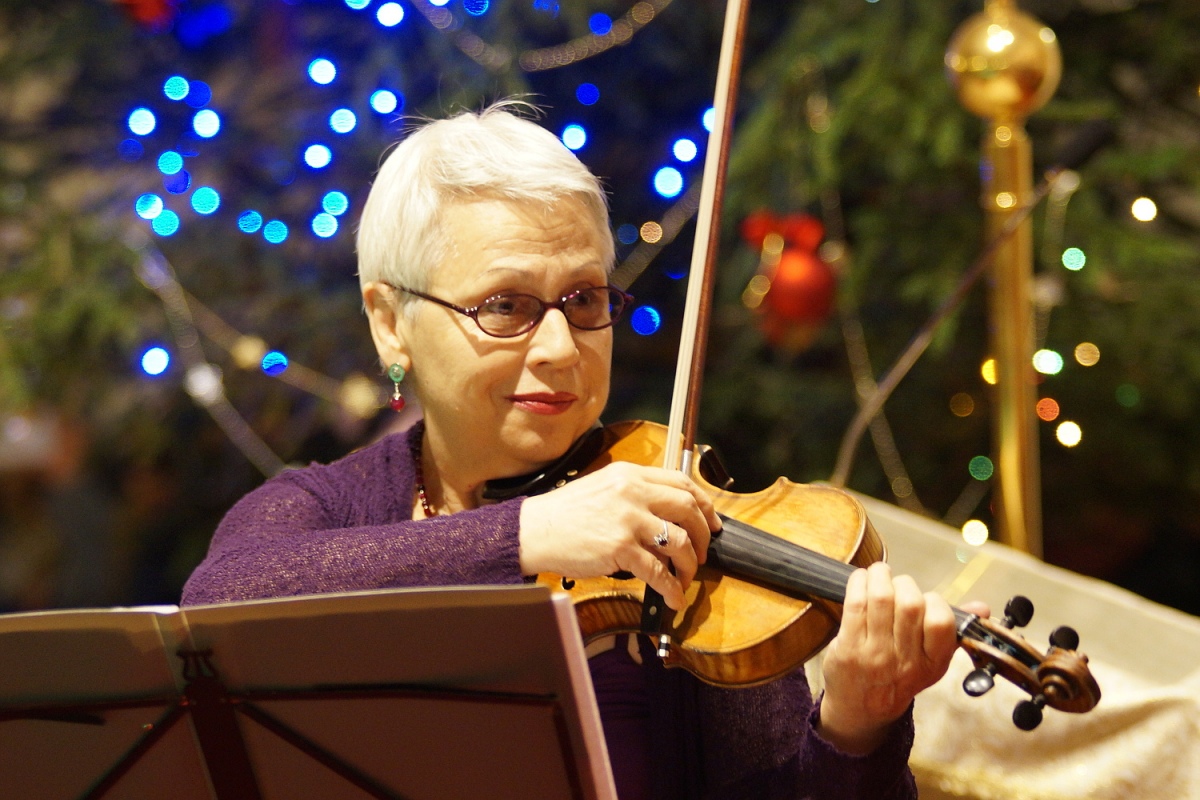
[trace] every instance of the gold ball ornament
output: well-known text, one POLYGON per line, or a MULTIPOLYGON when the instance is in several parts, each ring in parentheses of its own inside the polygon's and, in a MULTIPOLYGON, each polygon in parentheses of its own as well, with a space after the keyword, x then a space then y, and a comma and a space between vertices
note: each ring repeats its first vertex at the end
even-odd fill
POLYGON ((949 44, 945 58, 948 77, 962 105, 977 116, 996 121, 1021 121, 1046 103, 1057 88, 1061 76, 1062 62, 1057 38, 1051 29, 1018 9, 1014 0, 986 0, 984 11, 969 18, 957 29, 949 44))

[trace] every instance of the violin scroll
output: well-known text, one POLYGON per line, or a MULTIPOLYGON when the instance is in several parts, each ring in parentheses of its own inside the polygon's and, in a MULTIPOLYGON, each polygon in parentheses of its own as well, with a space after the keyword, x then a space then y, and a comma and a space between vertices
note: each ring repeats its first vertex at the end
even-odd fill
POLYGON ((960 645, 970 656, 976 667, 963 681, 964 692, 972 696, 981 696, 993 687, 995 675, 1000 675, 1029 693, 1031 699, 1018 703, 1013 714, 1014 725, 1023 730, 1032 730, 1040 724, 1045 706, 1072 713, 1082 713, 1094 708, 1100 698, 1100 689, 1087 667, 1087 656, 1077 652, 1079 637, 1073 629, 1062 625, 1050 635, 1050 649, 1043 655, 1012 629, 1028 624, 1033 614, 1033 604, 1026 598, 1018 596, 1011 599, 1005 607, 1005 617, 998 621, 960 614, 960 645))

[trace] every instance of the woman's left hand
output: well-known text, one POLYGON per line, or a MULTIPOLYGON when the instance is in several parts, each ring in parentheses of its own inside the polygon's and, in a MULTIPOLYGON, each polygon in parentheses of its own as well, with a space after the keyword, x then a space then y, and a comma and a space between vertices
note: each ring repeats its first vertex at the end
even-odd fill
MULTIPOLYGON (((917 693, 937 682, 947 669, 957 644, 955 615, 946 601, 934 593, 923 593, 908 575, 893 577, 889 566, 881 562, 856 571, 848 580, 841 628, 827 649, 824 660, 825 693, 821 704, 819 728, 822 736, 846 752, 864 754, 873 750, 886 738, 888 726, 904 714, 917 693)), ((968 609, 985 617, 989 612, 985 606, 975 605, 968 609)))

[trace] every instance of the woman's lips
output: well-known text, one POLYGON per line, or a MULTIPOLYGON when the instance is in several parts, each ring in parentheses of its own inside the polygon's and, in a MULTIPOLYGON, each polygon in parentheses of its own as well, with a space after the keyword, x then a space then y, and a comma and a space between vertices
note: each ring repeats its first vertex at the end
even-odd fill
POLYGON ((546 415, 553 415, 560 414, 568 410, 577 399, 574 394, 566 392, 557 392, 555 393, 536 393, 513 395, 508 398, 515 406, 531 413, 546 415))

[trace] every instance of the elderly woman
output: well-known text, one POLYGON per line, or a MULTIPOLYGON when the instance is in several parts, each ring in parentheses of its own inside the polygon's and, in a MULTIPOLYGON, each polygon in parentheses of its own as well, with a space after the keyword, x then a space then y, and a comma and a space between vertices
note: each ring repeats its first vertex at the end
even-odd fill
MULTIPOLYGON (((481 495, 486 481, 529 473, 556 459, 597 422, 608 397, 613 325, 628 297, 606 283, 614 258, 605 197, 597 180, 552 134, 501 106, 429 124, 406 138, 386 159, 364 209, 358 240, 362 293, 375 347, 399 398, 401 380, 418 396, 425 418, 406 433, 389 436, 332 464, 285 472, 248 495, 228 513, 183 594, 187 604, 391 587, 520 583, 544 571, 583 578, 632 571, 678 608, 719 521, 709 499, 682 473, 624 463, 613 464, 549 493, 489 504, 481 495)), ((885 798, 916 797, 906 761, 912 738, 911 701, 944 673, 955 646, 953 614, 945 602, 877 564, 849 579, 842 630, 826 652, 823 699, 814 704, 803 670, 756 689, 716 689, 679 670, 664 670, 642 636, 593 656, 589 662, 620 797, 885 798)))

